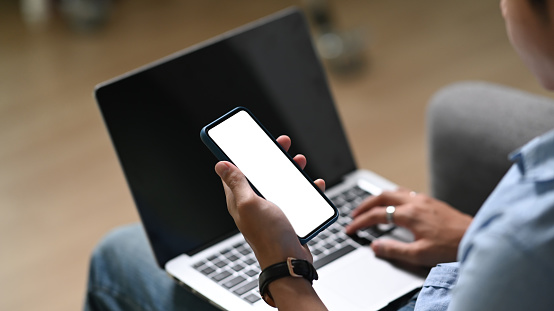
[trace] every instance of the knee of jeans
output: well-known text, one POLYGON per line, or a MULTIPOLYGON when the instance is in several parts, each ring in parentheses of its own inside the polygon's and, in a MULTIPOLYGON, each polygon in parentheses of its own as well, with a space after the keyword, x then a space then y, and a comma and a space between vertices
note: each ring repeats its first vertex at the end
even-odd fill
POLYGON ((121 271, 121 268, 126 257, 134 253, 133 248, 137 248, 137 246, 145 238, 140 225, 131 225, 114 229, 104 236, 93 251, 90 264, 90 278, 92 279, 98 276, 99 272, 105 275, 112 275, 121 271))

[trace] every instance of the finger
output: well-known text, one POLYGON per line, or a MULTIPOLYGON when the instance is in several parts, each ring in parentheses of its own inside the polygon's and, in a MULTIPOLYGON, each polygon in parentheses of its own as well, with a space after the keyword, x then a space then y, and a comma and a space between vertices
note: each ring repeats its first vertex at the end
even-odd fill
POLYGON ((408 188, 402 187, 400 187, 396 190, 399 192, 407 198, 410 199, 414 198, 417 196, 417 192, 414 191, 408 188))
POLYGON ((371 247, 376 255, 377 256, 382 258, 418 264, 418 258, 416 255, 418 247, 419 247, 418 242, 407 243, 395 240, 389 239, 377 239, 372 242, 371 247))
MULTIPOLYGON (((389 222, 387 216, 386 207, 382 206, 378 206, 371 209, 362 214, 360 214, 356 217, 353 220, 347 227, 346 234, 353 234, 358 230, 370 227, 379 224, 388 224, 389 222)), ((418 214, 413 213, 413 209, 407 203, 402 205, 396 205, 393 214, 393 223, 397 226, 403 227, 413 232, 414 226, 417 222, 418 214)))
POLYGON ((387 223, 385 207, 379 206, 369 210, 355 218, 353 220, 345 229, 347 234, 353 234, 362 229, 381 223, 387 223))
POLYGON ((399 192, 408 193, 412 191, 412 190, 403 186, 399 186, 396 190, 399 192))
MULTIPOLYGON (((290 137, 289 137, 285 135, 280 135, 276 140, 287 153, 290 148, 292 143, 290 137)), ((305 156, 300 154, 294 157, 293 160, 303 169, 305 168, 307 161, 305 156)))
POLYGON ((385 191, 381 194, 377 196, 371 196, 364 200, 350 215, 354 218, 370 210, 375 207, 381 206, 385 206, 394 205, 392 206, 400 205, 406 203, 409 199, 405 192, 396 190, 394 191, 385 191))
POLYGON ((220 177, 225 185, 226 195, 228 199, 232 197, 237 205, 239 202, 248 200, 254 193, 248 182, 246 178, 238 168, 232 164, 225 161, 221 161, 216 164, 215 169, 216 172, 220 177))
POLYGON ((290 137, 289 137, 285 135, 281 135, 276 139, 277 141, 285 151, 287 151, 289 150, 291 145, 291 141, 290 137))
POLYGON ((326 185, 324 180, 322 179, 318 179, 313 182, 318 186, 318 187, 321 191, 325 192, 326 185))
POLYGON ((302 170, 303 169, 306 167, 307 161, 306 157, 304 155, 300 154, 297 154, 293 159, 299 166, 302 170))

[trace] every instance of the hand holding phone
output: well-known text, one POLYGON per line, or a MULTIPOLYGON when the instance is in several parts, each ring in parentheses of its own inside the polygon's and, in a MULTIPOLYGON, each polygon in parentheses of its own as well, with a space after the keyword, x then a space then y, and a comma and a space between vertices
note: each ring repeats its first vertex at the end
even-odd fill
POLYGON ((288 218, 301 242, 304 244, 337 219, 338 215, 337 209, 325 195, 298 166, 293 160, 280 146, 277 142, 246 108, 239 107, 231 111, 202 129, 201 136, 202 140, 218 159, 231 161, 241 170, 257 193, 278 206, 288 218))
POLYGON ((215 171, 221 178, 225 192, 228 210, 238 228, 253 250, 262 270, 272 264, 283 261, 290 257, 312 261, 313 259, 308 248, 302 246, 292 226, 280 208, 256 194, 245 177, 236 166, 228 162, 220 161, 215 166, 215 171))

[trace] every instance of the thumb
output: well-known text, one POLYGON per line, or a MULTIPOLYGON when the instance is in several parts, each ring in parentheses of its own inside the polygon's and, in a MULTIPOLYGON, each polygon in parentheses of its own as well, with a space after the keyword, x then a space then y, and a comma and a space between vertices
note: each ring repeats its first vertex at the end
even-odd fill
POLYGON ((414 255, 413 257, 415 247, 414 243, 409 243, 401 242, 396 240, 388 239, 381 239, 372 241, 371 247, 374 252, 377 256, 382 258, 389 259, 398 260, 406 262, 414 262, 415 260, 414 255))
POLYGON ((229 190, 236 199, 245 198, 243 197, 249 195, 253 192, 246 178, 238 168, 232 164, 225 161, 221 161, 216 164, 215 169, 216 173, 220 176, 225 186, 226 195, 229 190))

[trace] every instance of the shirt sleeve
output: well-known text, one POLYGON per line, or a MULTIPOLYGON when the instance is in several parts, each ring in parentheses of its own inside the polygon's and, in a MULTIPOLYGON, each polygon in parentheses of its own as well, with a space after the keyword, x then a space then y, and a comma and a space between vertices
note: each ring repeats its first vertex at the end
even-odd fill
POLYGON ((432 269, 426 279, 417 299, 414 311, 425 311, 429 310, 438 311, 442 311, 447 310, 451 297, 451 291, 457 280, 459 263, 447 263, 445 264, 440 264, 432 269))
POLYGON ((501 234, 490 231, 475 237, 473 244, 469 246, 464 262, 460 269, 457 283, 453 290, 448 311, 485 310, 501 310, 505 311, 520 310, 551 310, 554 303, 554 295, 548 293, 552 291, 553 274, 550 268, 542 264, 542 260, 532 251, 524 245, 518 245, 518 241, 510 237, 511 232, 501 234))

